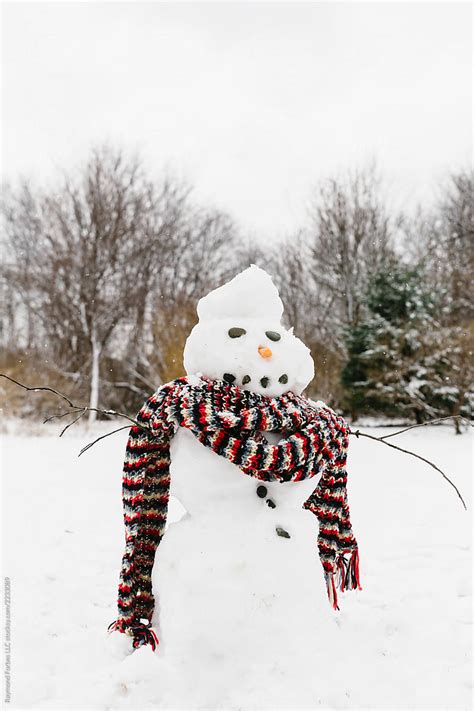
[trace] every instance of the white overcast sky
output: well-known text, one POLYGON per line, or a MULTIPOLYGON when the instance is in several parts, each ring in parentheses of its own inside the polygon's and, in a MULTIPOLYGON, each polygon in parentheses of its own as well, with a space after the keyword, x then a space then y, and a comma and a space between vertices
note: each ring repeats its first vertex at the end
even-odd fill
POLYGON ((375 157, 387 180, 390 198, 398 207, 432 199, 436 185, 446 172, 469 163, 471 155, 471 8, 469 3, 328 3, 225 3, 95 2, 2 3, 2 49, 3 91, 2 116, 3 176, 10 180, 22 175, 44 181, 84 158, 90 145, 106 140, 140 151, 156 174, 166 168, 196 185, 196 196, 230 212, 248 233, 268 239, 281 236, 302 224, 311 187, 321 178, 349 166, 364 163, 375 157))

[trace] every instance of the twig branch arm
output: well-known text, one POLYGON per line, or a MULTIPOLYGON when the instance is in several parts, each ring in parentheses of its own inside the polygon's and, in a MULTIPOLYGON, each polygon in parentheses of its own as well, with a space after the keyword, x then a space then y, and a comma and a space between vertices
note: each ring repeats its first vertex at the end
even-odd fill
POLYGON ((73 425, 79 420, 86 414, 86 410, 81 410, 78 415, 77 417, 76 417, 69 423, 63 428, 59 436, 62 437, 67 430, 67 429, 73 425))
MULTIPOLYGON (((81 413, 81 417, 88 412, 96 412, 103 415, 111 417, 119 417, 127 420, 141 429, 148 431, 149 428, 128 415, 114 410, 108 409, 91 408, 87 406, 74 404, 67 396, 60 392, 46 386, 36 387, 30 387, 25 385, 3 373, 0 373, 0 377, 4 378, 27 391, 31 391, 35 392, 42 391, 49 392, 61 398, 66 402, 70 409, 68 412, 49 416, 43 421, 45 423, 54 419, 63 417, 69 414, 77 414, 81 413)), ((74 424, 79 417, 70 424, 74 424)))
POLYGON ((421 423, 412 425, 405 428, 392 433, 390 433, 379 438, 382 441, 395 436, 399 435, 415 428, 436 424, 440 422, 451 420, 457 420, 463 422, 472 427, 474 426, 469 420, 459 415, 452 415, 445 417, 439 418, 421 423))
POLYGON ((465 510, 467 510, 466 504, 459 490, 452 480, 436 465, 434 463, 420 455, 388 442, 381 438, 365 433, 358 431, 360 430, 354 431, 350 430, 349 434, 356 436, 357 438, 361 437, 365 437, 383 444, 404 453, 412 456, 426 463, 441 474, 446 481, 453 487, 462 503, 465 510))
POLYGON ((35 391, 33 392, 41 391, 45 391, 50 392, 63 399, 67 403, 70 408, 76 408, 77 406, 73 404, 69 398, 63 394, 49 387, 30 387, 23 384, 12 378, 6 374, 0 373, 0 377, 2 377, 6 379, 27 391, 35 391))
POLYGON ((61 419, 74 413, 80 410, 69 410, 63 413, 60 413, 48 416, 43 420, 43 424, 45 424, 53 420, 54 419, 61 419))
POLYGON ((80 451, 78 455, 79 458, 84 452, 85 452, 89 449, 95 444, 101 440, 105 439, 105 438, 125 429, 129 429, 129 425, 125 425, 112 431, 97 438, 93 441, 84 446, 80 451))

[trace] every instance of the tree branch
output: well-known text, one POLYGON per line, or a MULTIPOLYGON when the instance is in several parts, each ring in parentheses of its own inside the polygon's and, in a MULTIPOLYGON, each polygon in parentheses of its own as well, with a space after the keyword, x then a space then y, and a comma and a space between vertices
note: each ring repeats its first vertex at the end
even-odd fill
POLYGON ((67 429, 73 425, 86 414, 86 410, 84 409, 82 410, 81 410, 78 416, 68 424, 64 427, 59 436, 62 437, 63 435, 67 430, 67 429))
POLYGON ((95 439, 93 442, 89 443, 83 447, 80 451, 78 455, 78 457, 80 456, 95 444, 101 440, 105 439, 105 438, 125 429, 128 429, 128 424, 127 426, 123 426, 114 430, 95 439))
POLYGON ((474 426, 470 421, 463 417, 458 415, 452 415, 450 416, 444 417, 431 420, 421 423, 410 426, 403 429, 383 436, 377 439, 383 440, 382 441, 388 438, 393 437, 408 431, 415 428, 435 424, 440 422, 454 419, 460 421, 464 422, 473 428, 474 426))
MULTIPOLYGON (((69 414, 76 414, 81 412, 81 416, 92 411, 106 416, 115 417, 122 417, 141 429, 149 431, 148 427, 140 423, 126 414, 114 410, 108 409, 91 408, 87 406, 74 404, 67 396, 60 392, 48 387, 29 387, 15 380, 4 373, 0 373, 0 376, 28 391, 44 391, 49 392, 63 399, 68 405, 70 409, 68 412, 50 416, 46 418, 45 423, 56 418, 61 418, 69 414)), ((74 424, 79 418, 69 424, 74 424)), ((66 427, 63 432, 68 428, 66 427)))
POLYGON ((65 417, 71 414, 71 410, 68 410, 67 412, 55 414, 47 417, 43 420, 43 424, 45 424, 53 420, 54 419, 60 419, 65 417))
POLYGON ((0 377, 2 377, 6 379, 20 387, 28 391, 45 391, 50 392, 56 395, 61 398, 72 408, 76 407, 67 396, 51 388, 47 387, 29 387, 19 382, 5 374, 0 373, 0 377))
POLYGON ((455 490, 462 503, 465 510, 467 510, 466 504, 459 490, 453 482, 439 467, 429 460, 409 450, 404 449, 393 444, 385 441, 385 439, 361 432, 359 430, 355 431, 350 430, 348 433, 357 437, 365 437, 375 441, 377 441, 399 451, 417 458, 426 463, 440 473, 443 477, 455 490))

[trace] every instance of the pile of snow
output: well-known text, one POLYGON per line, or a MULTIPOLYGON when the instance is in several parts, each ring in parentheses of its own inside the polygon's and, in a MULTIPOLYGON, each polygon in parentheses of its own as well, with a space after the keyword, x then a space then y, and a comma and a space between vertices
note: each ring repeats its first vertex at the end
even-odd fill
MULTIPOLYGON (((162 575, 162 643, 154 655, 148 647, 129 654, 129 640, 121 634, 106 635, 107 625, 116 617, 115 600, 124 538, 121 504, 121 474, 126 432, 101 441, 78 460, 77 451, 94 436, 29 438, 7 435, 2 440, 5 539, 4 575, 11 577, 12 708, 208 708, 332 708, 463 709, 470 704, 472 595, 471 584, 471 437, 454 435, 450 426, 420 428, 400 436, 399 443, 439 463, 453 478, 467 499, 467 513, 442 477, 422 463, 368 440, 351 438, 349 454, 349 494, 354 530, 360 545, 362 591, 340 594, 341 612, 335 613, 328 605, 315 543, 317 521, 295 500, 307 494, 296 485, 285 504, 282 489, 268 492, 280 505, 273 511, 250 490, 246 510, 241 505, 245 487, 256 483, 242 475, 223 471, 222 489, 202 511, 203 497, 192 495, 201 480, 209 496, 214 454, 198 458, 182 437, 173 444, 175 463, 187 464, 188 484, 181 494, 188 514, 170 526, 158 555, 169 562, 155 577, 162 575), (207 600, 189 585, 193 568, 208 584, 207 600), (292 539, 278 538, 272 529, 282 516, 283 525, 291 526, 292 539), (199 540, 187 536, 193 517, 203 523, 199 540), (209 559, 218 564, 219 589, 213 591, 209 559), (301 575, 301 561, 311 554, 313 562, 306 579, 301 575), (253 595, 256 628, 246 620, 253 595), (239 540, 246 543, 238 559, 226 554, 237 549, 239 540), (246 529, 259 534, 250 548, 246 529), (266 655, 253 667, 262 647, 266 655), (266 635, 275 646, 269 655, 266 635), (178 555, 165 552, 173 543, 178 555), (227 570, 228 588, 223 587, 227 570)), ((378 436, 394 430, 371 429, 378 436)))

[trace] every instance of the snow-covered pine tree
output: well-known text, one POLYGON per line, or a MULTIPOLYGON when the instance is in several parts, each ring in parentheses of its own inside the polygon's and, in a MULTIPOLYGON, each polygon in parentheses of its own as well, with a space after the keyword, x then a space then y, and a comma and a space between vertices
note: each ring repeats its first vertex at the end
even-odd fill
POLYGON ((342 382, 347 392, 346 407, 354 419, 360 414, 377 412, 390 416, 402 416, 413 418, 418 422, 443 414, 449 407, 450 392, 446 384, 448 375, 449 363, 445 346, 440 338, 440 327, 436 317, 436 298, 424 285, 422 273, 394 261, 389 269, 379 272, 371 279, 366 296, 366 316, 347 333, 348 360, 342 372, 342 382))
MULTIPOLYGON (((419 211, 406 236, 405 253, 409 255, 412 262, 422 267, 428 289, 436 295, 439 326, 437 334, 431 334, 434 340, 434 358, 437 363, 443 362, 444 384, 436 389, 432 403, 444 415, 461 415, 468 418, 472 416, 474 397, 474 215, 473 207, 474 177, 473 170, 462 170, 451 175, 440 187, 439 199, 430 212, 419 211)), ((456 432, 460 433, 460 422, 455 419, 456 432)))

